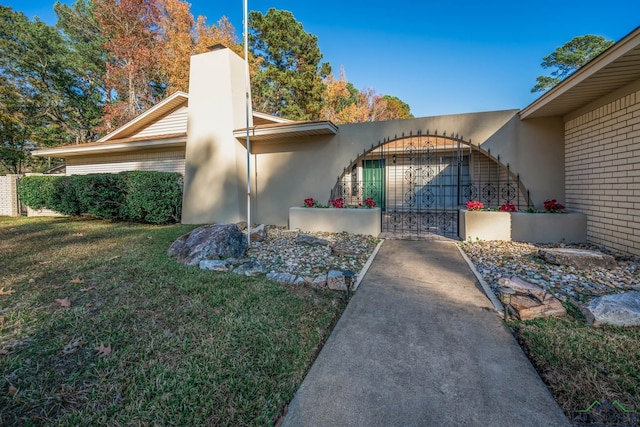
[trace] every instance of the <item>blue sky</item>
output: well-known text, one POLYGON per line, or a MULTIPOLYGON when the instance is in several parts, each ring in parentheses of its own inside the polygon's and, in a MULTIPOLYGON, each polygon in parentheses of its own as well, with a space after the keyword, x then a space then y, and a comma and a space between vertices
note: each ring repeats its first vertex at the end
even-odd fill
MULTIPOLYGON (((543 57, 575 36, 595 33, 616 41, 640 25, 640 0, 602 1, 587 0, 519 2, 515 1, 447 1, 437 2, 409 0, 382 1, 326 0, 319 2, 300 0, 248 0, 249 9, 265 12, 270 8, 290 10, 307 31, 317 36, 324 60, 330 62, 336 75, 343 66, 348 80, 358 88, 372 87, 378 93, 396 96, 408 103, 415 117, 485 111, 524 108, 540 95, 529 93, 537 76, 547 72, 539 66, 543 57)), ((243 5, 242 0, 231 1, 191 0, 191 10, 194 15, 206 15, 208 24, 215 23, 221 16, 227 16, 241 36, 243 5)), ((52 0, 0 0, 1 4, 8 5, 32 18, 36 15, 49 24, 55 23, 52 0)))

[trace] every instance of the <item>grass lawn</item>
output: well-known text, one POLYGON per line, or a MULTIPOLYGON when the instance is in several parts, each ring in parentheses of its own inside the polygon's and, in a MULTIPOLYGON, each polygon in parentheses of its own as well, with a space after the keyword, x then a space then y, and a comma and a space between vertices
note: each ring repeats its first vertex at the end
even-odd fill
POLYGON ((165 255, 171 241, 195 227, 178 225, 161 227, 58 218, 0 218, 0 425, 268 425, 274 422, 299 385, 345 305, 343 294, 300 287, 286 287, 269 281, 203 271, 178 264, 165 255))
POLYGON ((523 322, 519 321, 508 323, 542 378, 548 386, 555 399, 570 419, 576 415, 576 411, 585 410, 595 401, 612 403, 618 401, 626 410, 634 412, 633 417, 640 418, 640 327, 621 327, 605 326, 597 329, 589 326, 579 311, 568 305, 568 314, 565 318, 532 320, 523 322))

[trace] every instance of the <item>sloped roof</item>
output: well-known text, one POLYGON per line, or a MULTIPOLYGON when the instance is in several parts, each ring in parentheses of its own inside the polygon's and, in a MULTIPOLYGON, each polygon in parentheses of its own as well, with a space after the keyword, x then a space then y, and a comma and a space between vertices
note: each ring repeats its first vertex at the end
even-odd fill
POLYGON ((126 138, 138 131, 148 126, 159 119, 180 107, 188 103, 188 95, 184 92, 178 91, 154 106, 150 108, 127 123, 101 138, 96 142, 100 143, 117 139, 126 138))
MULTIPOLYGON (((105 153, 122 152, 145 149, 166 148, 177 148, 186 146, 187 133, 176 133, 147 136, 134 136, 141 131, 183 106, 188 106, 188 93, 178 91, 127 123, 96 141, 91 143, 69 145, 35 150, 31 154, 38 156, 60 157, 64 158, 78 156, 82 156, 105 153)), ((253 121, 261 126, 282 125, 288 125, 298 123, 293 121, 253 111, 253 121)))
POLYGON ((640 78, 640 26, 578 70, 521 111, 519 116, 523 119, 556 116, 563 116, 584 106, 640 78))

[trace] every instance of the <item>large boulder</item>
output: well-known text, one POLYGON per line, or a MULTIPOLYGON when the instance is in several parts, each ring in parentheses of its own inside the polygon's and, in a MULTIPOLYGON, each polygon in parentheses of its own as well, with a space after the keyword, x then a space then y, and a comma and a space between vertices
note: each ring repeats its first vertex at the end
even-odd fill
POLYGON ((231 224, 223 223, 219 224, 208 225, 200 227, 180 237, 172 243, 168 251, 168 257, 174 257, 179 262, 188 265, 199 265, 200 261, 205 260, 211 260, 229 258, 233 257, 238 258, 243 257, 247 248, 247 236, 241 232, 236 224, 231 224))
POLYGON ((633 291, 620 294, 612 294, 592 299, 587 306, 583 307, 582 311, 589 323, 594 326, 598 326, 605 324, 620 326, 640 326, 640 292, 636 291, 633 291))

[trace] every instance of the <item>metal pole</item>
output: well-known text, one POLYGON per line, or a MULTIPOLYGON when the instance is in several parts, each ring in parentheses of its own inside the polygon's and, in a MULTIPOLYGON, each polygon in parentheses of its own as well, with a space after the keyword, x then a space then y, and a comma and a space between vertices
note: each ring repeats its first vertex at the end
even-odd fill
POLYGON ((250 131, 249 127, 250 123, 250 98, 249 94, 250 90, 250 82, 248 56, 248 1, 244 0, 243 14, 244 20, 244 47, 245 69, 245 92, 246 126, 246 140, 247 162, 247 247, 249 248, 251 244, 251 190, 250 167, 250 131))

